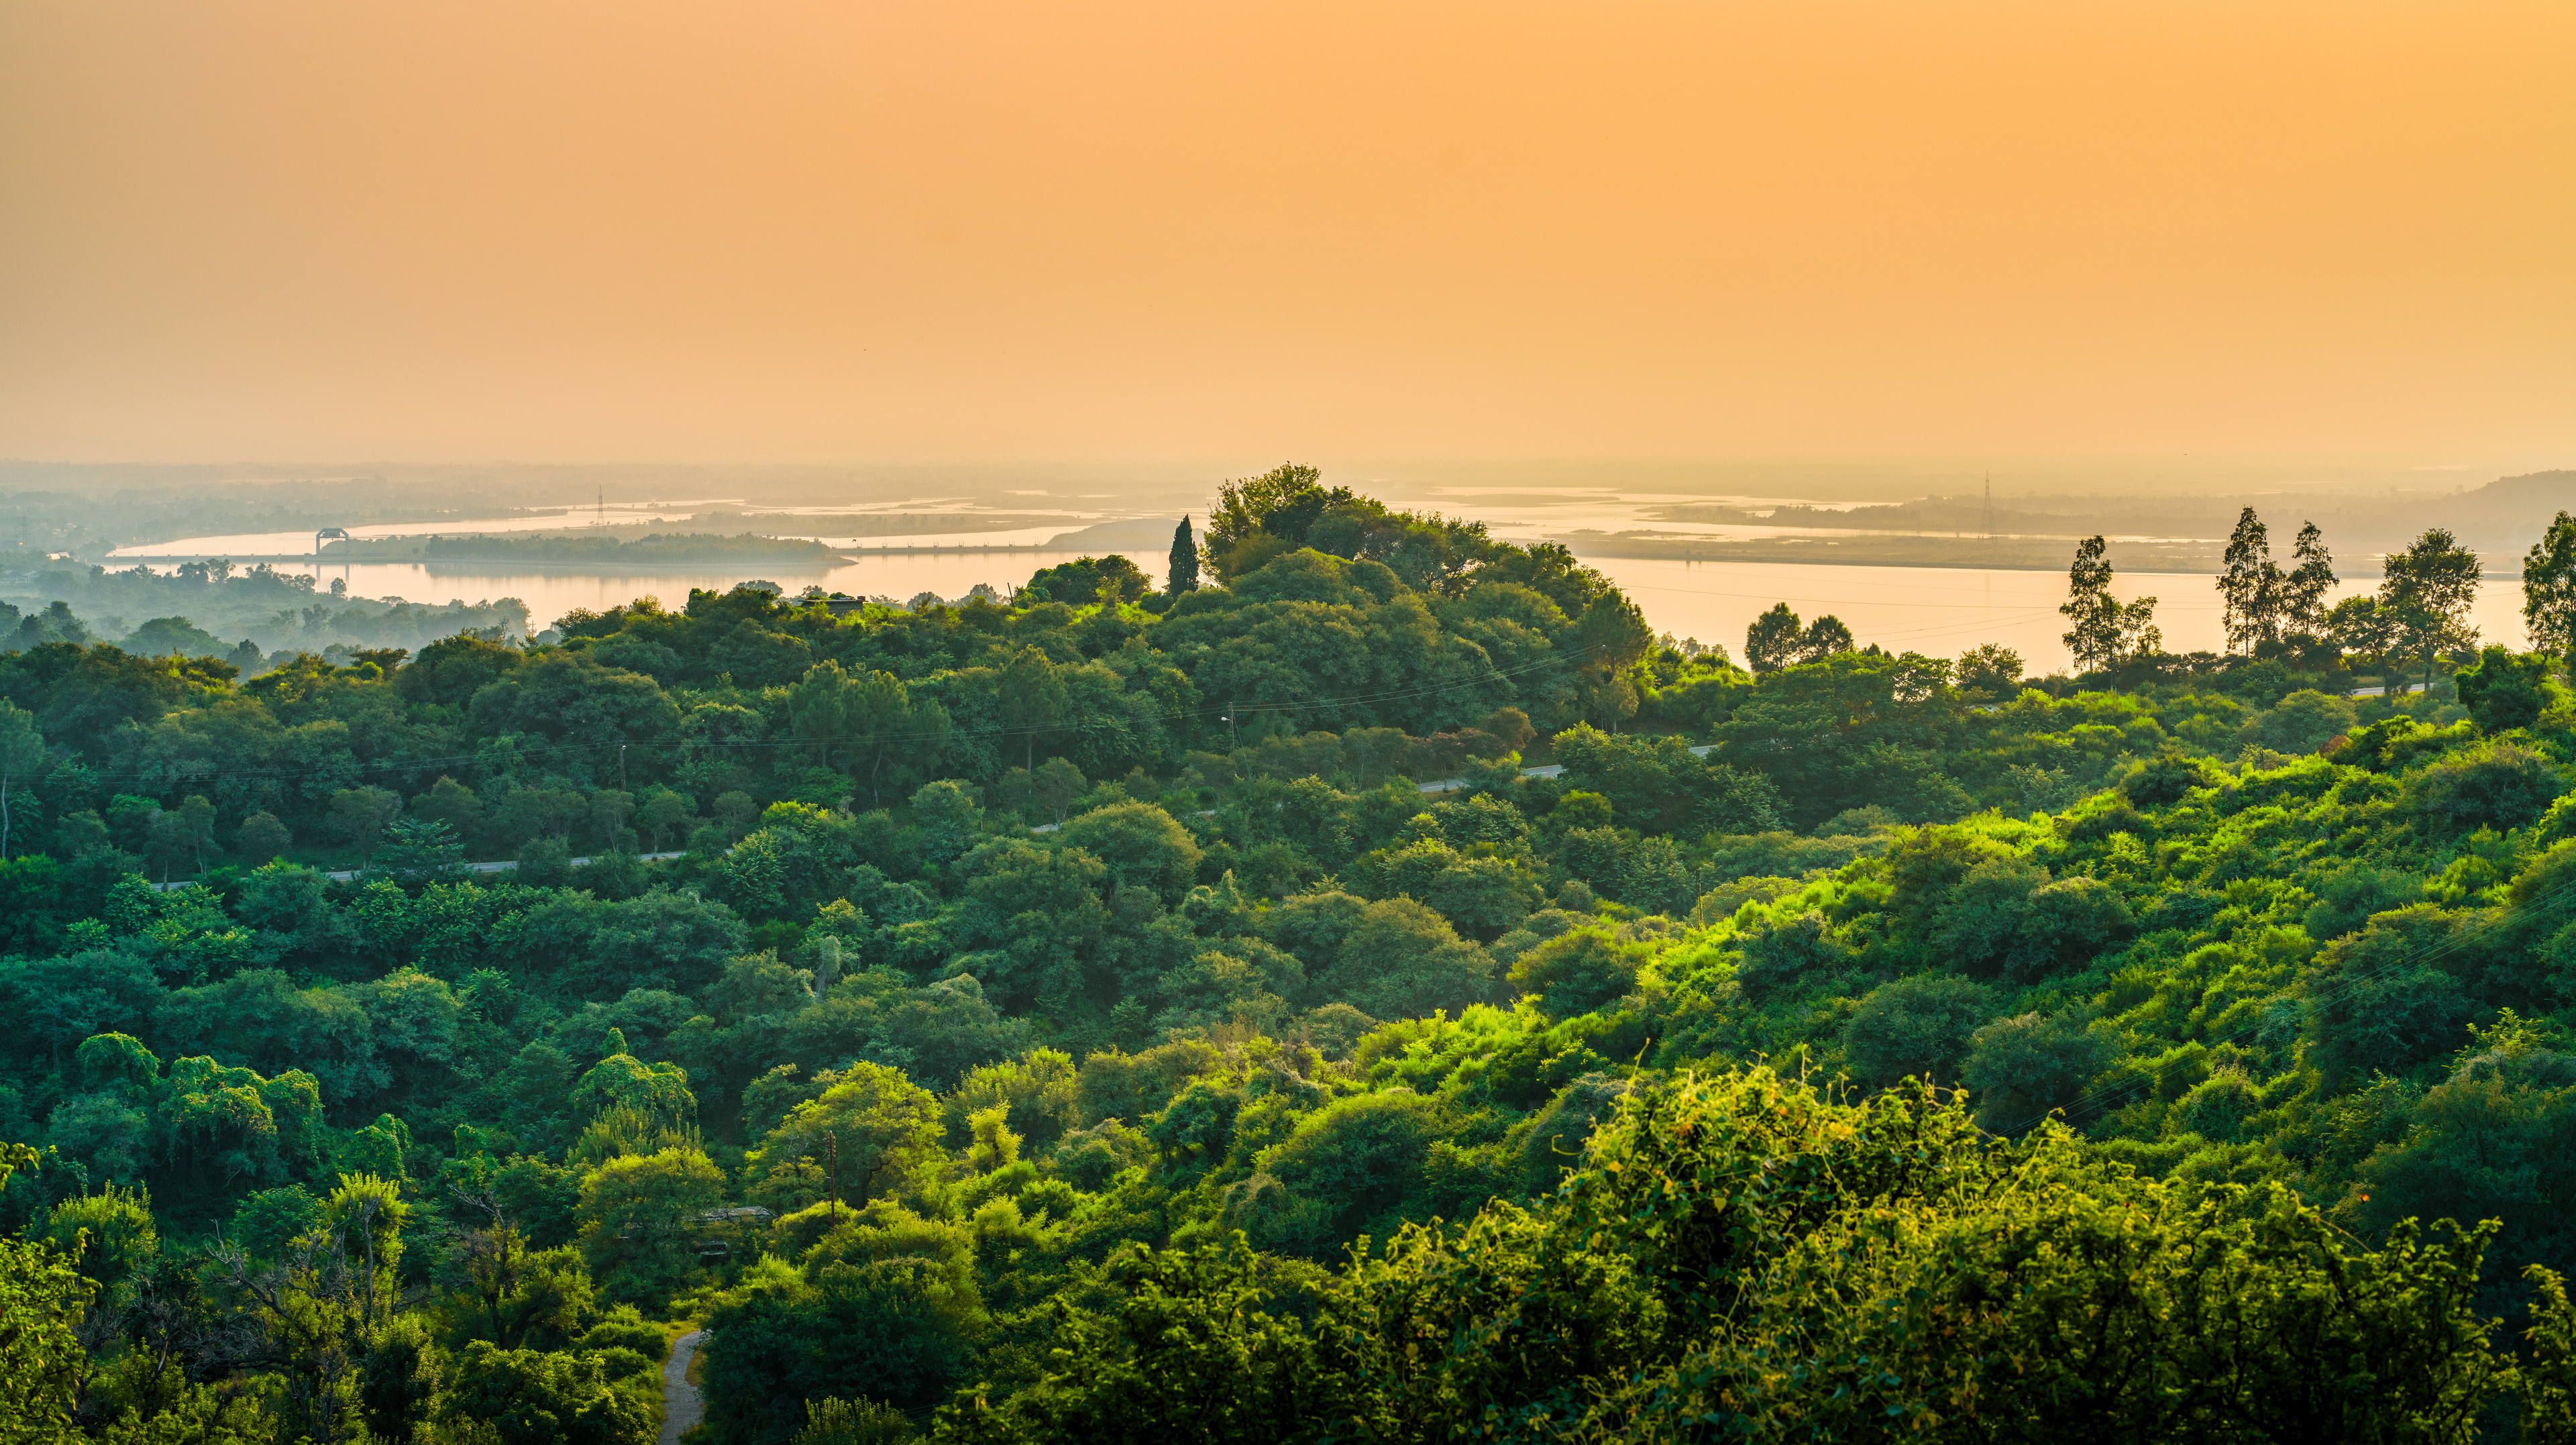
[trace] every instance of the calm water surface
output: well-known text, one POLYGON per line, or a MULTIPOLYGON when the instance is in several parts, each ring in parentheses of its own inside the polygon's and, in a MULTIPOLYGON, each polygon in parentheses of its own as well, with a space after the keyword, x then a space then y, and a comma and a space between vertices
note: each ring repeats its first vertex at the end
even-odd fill
MULTIPOLYGON (((1745 629, 1756 616, 1782 600, 1807 619, 1829 612, 1842 618, 1860 642, 1950 657, 1986 641, 2013 647, 2035 673, 2066 668, 2063 573, 2049 572, 1587 558, 1629 593, 1658 631, 1725 644, 1740 660, 1745 629)), ((1074 559, 1075 552, 971 550, 866 555, 847 565, 810 569, 693 569, 610 575, 400 564, 358 564, 323 568, 323 579, 346 578, 351 594, 434 603, 518 597, 541 627, 577 607, 600 610, 649 594, 677 609, 692 587, 726 587, 756 575, 794 592, 811 583, 844 593, 908 598, 926 590, 954 598, 981 581, 999 589, 1025 583, 1036 569, 1074 559)), ((2125 600, 2152 593, 2167 649, 2178 652, 2221 648, 2221 610, 2209 575, 2128 573, 2118 576, 2113 590, 2125 600)), ((2483 641, 2523 645, 2519 586, 2507 579, 2485 581, 2472 614, 2483 641)), ((1159 584, 1163 557, 1129 554, 1159 584)), ((2342 583, 2336 597, 2375 590, 2375 578, 2342 583)))

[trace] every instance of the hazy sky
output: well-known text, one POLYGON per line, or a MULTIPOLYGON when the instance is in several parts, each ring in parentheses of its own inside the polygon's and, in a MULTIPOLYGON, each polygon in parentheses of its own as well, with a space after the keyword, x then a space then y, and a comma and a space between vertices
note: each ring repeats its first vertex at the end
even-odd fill
POLYGON ((2576 461, 2576 9, 2568 0, 1790 0, 1665 3, 1133 0, 1043 4, 593 0, 0 0, 0 455, 52 458, 747 458, 2343 454, 2518 466, 2576 461))

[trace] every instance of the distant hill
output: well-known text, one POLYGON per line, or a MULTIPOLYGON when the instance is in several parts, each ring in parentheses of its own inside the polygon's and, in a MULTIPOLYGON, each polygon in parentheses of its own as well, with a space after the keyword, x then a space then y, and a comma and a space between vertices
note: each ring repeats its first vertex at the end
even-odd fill
POLYGON ((1172 517, 1107 521, 1055 536, 1048 545, 1061 550, 1089 552, 1149 552, 1158 556, 1167 553, 1179 519, 1172 517))

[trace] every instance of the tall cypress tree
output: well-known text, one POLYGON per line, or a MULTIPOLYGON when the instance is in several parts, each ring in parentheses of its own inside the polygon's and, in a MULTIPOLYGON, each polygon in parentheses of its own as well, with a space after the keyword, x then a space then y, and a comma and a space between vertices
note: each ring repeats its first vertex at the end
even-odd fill
POLYGON ((1185 514, 1177 526, 1171 546, 1166 591, 1175 596, 1197 590, 1199 563, 1197 546, 1189 516, 1185 514))

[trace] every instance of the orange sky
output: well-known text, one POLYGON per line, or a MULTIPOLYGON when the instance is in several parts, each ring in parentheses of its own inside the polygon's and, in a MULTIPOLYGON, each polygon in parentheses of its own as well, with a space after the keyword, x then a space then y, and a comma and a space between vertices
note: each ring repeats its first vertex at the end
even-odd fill
POLYGON ((641 0, 7 0, 0 4, 0 455, 70 459, 1466 457, 2306 453, 2568 465, 2576 446, 2576 3, 2017 0, 1366 3, 641 0))

